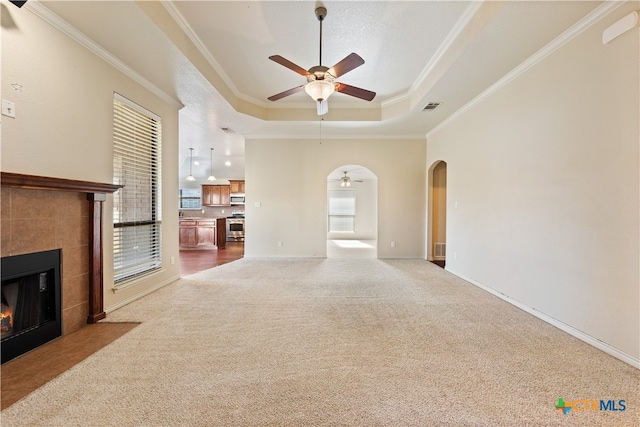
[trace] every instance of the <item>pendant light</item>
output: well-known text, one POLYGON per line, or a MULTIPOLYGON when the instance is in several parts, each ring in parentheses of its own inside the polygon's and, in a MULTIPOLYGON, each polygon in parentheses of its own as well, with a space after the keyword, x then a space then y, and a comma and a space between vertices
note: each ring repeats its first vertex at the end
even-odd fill
POLYGON ((213 174, 213 152, 214 148, 210 148, 210 174, 207 180, 211 181, 215 181, 216 179, 214 175, 213 174))
POLYGON ((195 181, 195 179, 193 175, 192 174, 193 155, 193 148, 189 148, 190 152, 190 172, 188 177, 186 177, 186 180, 189 181, 195 181))

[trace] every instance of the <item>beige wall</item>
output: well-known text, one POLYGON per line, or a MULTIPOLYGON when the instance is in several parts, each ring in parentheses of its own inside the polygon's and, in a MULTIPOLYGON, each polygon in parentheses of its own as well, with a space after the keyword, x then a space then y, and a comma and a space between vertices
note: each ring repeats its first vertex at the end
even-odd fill
POLYGON ((424 140, 326 140, 321 143, 317 140, 247 140, 245 148, 246 156, 246 230, 245 257, 303 256, 326 257, 327 223, 327 175, 343 164, 360 165, 372 171, 378 177, 378 254, 380 258, 424 258, 426 180, 424 162, 426 151, 424 140), (277 244, 278 240, 284 242, 280 248, 277 244), (396 241, 396 247, 391 247, 391 241, 396 241))
POLYGON ((444 128, 428 136, 427 166, 439 160, 447 161, 447 268, 454 273, 495 291, 608 347, 622 356, 637 360, 640 356, 639 197, 639 39, 638 28, 607 45, 601 43, 602 30, 640 5, 631 1, 603 19, 444 128))
POLYGON ((178 277, 178 264, 170 265, 170 258, 178 256, 177 234, 178 230, 176 198, 177 190, 177 160, 178 111, 108 64, 24 8, 7 7, 2 4, 2 98, 16 103, 16 119, 2 117, 1 171, 79 180, 112 183, 112 93, 117 92, 162 117, 163 137, 163 267, 162 271, 117 294, 112 291, 113 280, 112 257, 112 197, 108 196, 104 228, 105 246, 105 308, 108 310, 178 277), (13 88, 19 84, 19 91, 13 88))

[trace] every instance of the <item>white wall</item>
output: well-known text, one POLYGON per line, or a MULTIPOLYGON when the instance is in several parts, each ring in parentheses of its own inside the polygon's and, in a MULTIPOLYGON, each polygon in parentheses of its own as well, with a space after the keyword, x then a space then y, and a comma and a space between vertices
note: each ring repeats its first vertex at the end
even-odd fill
POLYGON ((640 355, 639 198, 639 29, 634 30, 605 46, 600 42, 603 29, 640 5, 631 1, 599 22, 444 128, 428 136, 427 168, 439 160, 447 161, 447 269, 478 284, 488 287, 586 336, 602 342, 614 352, 637 361, 640 355))
POLYGON ((16 119, 2 117, 1 171, 87 181, 111 183, 113 166, 112 113, 113 92, 117 92, 161 116, 163 133, 162 172, 163 267, 162 271, 117 294, 112 291, 113 284, 112 198, 109 194, 105 207, 104 239, 105 261, 105 309, 117 306, 179 276, 178 264, 170 265, 170 257, 178 257, 177 166, 178 111, 89 51, 37 17, 27 7, 20 9, 3 1, 2 8, 2 98, 16 103, 16 119), (20 84, 20 90, 14 90, 13 84, 20 84))
POLYGON ((331 171, 344 164, 362 165, 373 172, 378 178, 378 253, 380 258, 424 258, 425 212, 426 180, 424 162, 426 151, 425 140, 326 140, 321 143, 317 140, 247 140, 245 146, 246 160, 246 224, 245 257, 275 256, 326 257, 327 224, 326 209, 327 177, 331 171), (390 241, 396 241, 396 248, 391 248, 390 241), (277 244, 278 240, 284 242, 280 248, 277 244))

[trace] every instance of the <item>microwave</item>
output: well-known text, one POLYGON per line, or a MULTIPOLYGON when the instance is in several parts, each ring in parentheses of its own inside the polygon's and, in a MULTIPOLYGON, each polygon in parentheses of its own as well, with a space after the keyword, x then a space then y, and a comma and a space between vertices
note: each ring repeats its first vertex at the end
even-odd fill
POLYGON ((230 204, 233 205, 244 205, 245 203, 245 196, 243 195, 237 195, 239 194, 233 195, 234 194, 230 195, 230 204))

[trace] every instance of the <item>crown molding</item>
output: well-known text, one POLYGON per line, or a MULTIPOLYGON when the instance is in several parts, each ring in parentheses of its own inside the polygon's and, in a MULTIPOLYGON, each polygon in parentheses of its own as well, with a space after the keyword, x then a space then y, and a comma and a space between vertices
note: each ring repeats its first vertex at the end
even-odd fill
POLYGON ((427 64, 411 87, 406 97, 417 92, 445 55, 458 40, 474 17, 483 5, 484 0, 480 1, 474 1, 466 8, 463 14, 458 20, 452 29, 447 35, 427 64))
POLYGON ((44 5, 36 0, 30 0, 25 5, 25 9, 29 11, 90 51, 123 73, 178 110, 183 108, 184 106, 179 100, 168 94, 143 76, 134 70, 83 33, 53 12, 44 5))
POLYGON ((444 120, 426 134, 428 138, 444 128, 499 90, 513 81, 518 77, 563 46, 578 36, 603 18, 611 13, 626 2, 626 0, 613 0, 604 2, 590 13, 553 40, 541 49, 480 94, 444 120))
MULTIPOLYGON (((230 89, 236 97, 242 97, 240 92, 226 73, 210 52, 208 50, 205 45, 197 35, 177 8, 173 1, 161 0, 161 3, 197 49, 230 89)), ((252 99, 248 102, 254 102, 252 99)))

